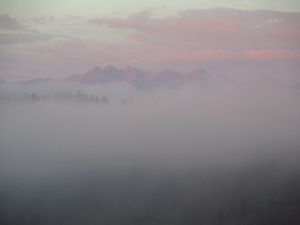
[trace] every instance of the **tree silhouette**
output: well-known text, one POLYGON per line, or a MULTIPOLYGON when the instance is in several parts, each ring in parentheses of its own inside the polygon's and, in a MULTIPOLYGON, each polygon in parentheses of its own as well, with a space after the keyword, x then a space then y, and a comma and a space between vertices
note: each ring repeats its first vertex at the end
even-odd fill
POLYGON ((109 101, 107 97, 106 99, 105 95, 101 100, 101 103, 108 103, 109 101))
POLYGON ((77 93, 77 100, 81 100, 82 99, 82 95, 80 90, 78 90, 77 93))
POLYGON ((32 100, 36 100, 36 94, 34 93, 32 93, 30 97, 32 100))

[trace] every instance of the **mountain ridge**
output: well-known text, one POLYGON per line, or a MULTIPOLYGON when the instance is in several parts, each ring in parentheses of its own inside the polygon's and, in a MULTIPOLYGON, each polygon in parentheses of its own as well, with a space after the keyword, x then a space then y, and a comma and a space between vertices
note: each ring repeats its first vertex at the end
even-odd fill
POLYGON ((131 84, 138 87, 153 87, 166 85, 170 87, 176 87, 181 85, 187 82, 200 82, 207 81, 213 76, 202 68, 197 69, 185 74, 175 71, 167 69, 157 73, 148 72, 133 66, 128 65, 123 69, 117 69, 114 65, 109 65, 102 69, 100 67, 96 66, 81 75, 77 74, 69 76, 65 80, 71 83, 76 84, 104 84, 117 82, 131 84))
POLYGON ((102 68, 95 66, 88 71, 81 74, 74 74, 64 79, 40 78, 20 82, 16 82, 25 85, 38 84, 36 85, 45 84, 51 84, 61 82, 76 85, 95 85, 100 84, 121 83, 131 85, 139 89, 150 89, 165 86, 171 88, 176 88, 188 83, 195 83, 206 86, 214 80, 218 80, 222 82, 249 86, 266 85, 270 87, 274 86, 290 87, 299 88, 298 85, 285 85, 265 73, 259 75, 253 79, 250 83, 246 84, 241 83, 225 74, 213 75, 202 68, 198 68, 186 73, 182 73, 174 70, 166 69, 156 73, 149 72, 133 66, 128 65, 124 68, 117 68, 113 65, 108 65, 102 69, 102 68))

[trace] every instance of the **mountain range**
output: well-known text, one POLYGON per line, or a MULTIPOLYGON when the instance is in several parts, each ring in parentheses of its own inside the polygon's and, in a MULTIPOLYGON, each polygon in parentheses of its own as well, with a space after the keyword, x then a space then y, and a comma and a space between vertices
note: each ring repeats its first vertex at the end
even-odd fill
POLYGON ((203 69, 194 70, 187 74, 183 74, 179 72, 175 71, 168 70, 164 70, 158 73, 153 73, 145 71, 135 67, 129 66, 123 69, 117 69, 114 65, 109 65, 103 69, 102 69, 97 66, 91 70, 81 75, 77 74, 66 78, 66 82, 67 81, 74 84, 104 84, 116 82, 125 83, 130 84, 134 86, 143 88, 148 87, 155 87, 162 86, 166 85, 170 87, 177 87, 184 83, 189 82, 206 81, 212 78, 212 75, 207 72, 203 69))
MULTIPOLYGON (((202 68, 194 70, 185 74, 179 72, 166 69, 157 73, 147 72, 138 68, 130 66, 129 65, 123 69, 117 69, 114 65, 109 65, 102 69, 100 67, 96 66, 90 70, 80 75, 80 74, 71 75, 65 79, 39 78, 31 80, 18 82, 25 85, 37 84, 54 84, 63 82, 75 85, 91 85, 98 84, 121 83, 128 84, 140 89, 146 89, 166 86, 171 88, 175 88, 187 83, 191 83, 206 84, 215 79, 221 80, 232 83, 238 83, 224 74, 215 76, 209 73, 202 68)), ((261 84, 275 86, 285 86, 267 74, 262 74, 257 79, 252 82, 252 85, 261 84)), ((300 89, 300 84, 289 86, 300 89)), ((3 79, 0 83, 6 83, 3 79)))

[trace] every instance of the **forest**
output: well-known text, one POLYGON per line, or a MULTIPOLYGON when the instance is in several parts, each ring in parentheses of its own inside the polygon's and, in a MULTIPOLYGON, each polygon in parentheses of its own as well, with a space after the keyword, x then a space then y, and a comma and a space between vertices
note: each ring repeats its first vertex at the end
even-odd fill
POLYGON ((79 169, 80 165, 73 166, 63 173, 50 175, 33 181, 29 178, 17 179, 6 186, 2 185, 0 190, 1 224, 126 224, 159 224, 163 225, 180 224, 236 224, 255 225, 262 224, 279 225, 283 224, 296 225, 300 224, 300 172, 298 164, 288 159, 284 162, 268 157, 261 157, 241 165, 229 166, 213 164, 205 166, 200 165, 182 169, 166 168, 162 167, 149 169, 141 164, 129 164, 121 169, 113 165, 102 168, 101 165, 94 164, 86 169, 79 169))

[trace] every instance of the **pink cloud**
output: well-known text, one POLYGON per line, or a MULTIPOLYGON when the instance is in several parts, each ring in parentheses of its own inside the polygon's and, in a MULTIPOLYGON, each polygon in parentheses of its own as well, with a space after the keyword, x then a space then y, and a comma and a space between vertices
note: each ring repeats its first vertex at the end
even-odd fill
POLYGON ((299 51, 295 50, 286 51, 282 50, 277 50, 263 49, 259 51, 253 51, 255 50, 245 52, 244 55, 245 58, 258 59, 282 59, 297 58, 295 57, 299 58, 299 51))
POLYGON ((155 66, 164 64, 168 65, 173 64, 184 64, 211 62, 237 62, 242 60, 245 61, 253 59, 291 59, 299 56, 299 51, 290 51, 265 49, 258 51, 230 51, 223 49, 213 49, 195 50, 186 48, 164 47, 138 45, 111 44, 111 45, 95 43, 83 42, 68 40, 60 40, 52 43, 50 46, 46 45, 42 45, 32 48, 32 50, 35 54, 39 55, 50 63, 58 63, 62 66, 66 65, 70 62, 75 62, 81 65, 90 65, 93 61, 95 65, 104 66, 108 64, 113 64, 120 67, 128 65, 136 66, 157 67, 155 66))
POLYGON ((223 20, 220 18, 215 18, 211 19, 203 17, 195 20, 184 16, 178 18, 176 17, 170 17, 159 19, 154 19, 149 17, 149 14, 143 13, 139 14, 135 14, 130 16, 126 19, 107 18, 93 19, 88 22, 100 26, 106 25, 106 26, 114 28, 127 28, 137 30, 147 34, 166 37, 178 39, 193 39, 201 37, 203 38, 212 37, 216 34, 223 33, 227 33, 234 32, 236 29, 235 25, 223 20))
POLYGON ((228 52, 221 50, 214 50, 196 51, 194 52, 186 50, 183 50, 180 55, 180 58, 185 59, 205 60, 211 59, 214 60, 223 60, 234 59, 235 55, 236 57, 236 52, 228 52))
POLYGON ((148 35, 141 34, 137 33, 129 33, 128 35, 127 33, 127 38, 129 38, 129 39, 141 42, 149 42, 150 38, 148 35))
POLYGON ((237 53, 235 52, 228 52, 221 50, 214 50, 192 51, 187 49, 179 50, 172 48, 170 48, 162 47, 153 52, 149 53, 150 54, 145 54, 135 59, 138 61, 145 63, 150 63, 173 62, 198 62, 210 60, 214 61, 215 60, 231 60, 236 59, 237 53))
POLYGON ((53 43, 57 46, 62 48, 75 49, 82 48, 84 45, 85 44, 79 41, 75 41, 67 39, 61 39, 63 40, 58 40, 55 42, 53 43))
MULTIPOLYGON (((101 18, 89 20, 89 23, 99 26, 107 26, 113 28, 126 28, 150 35, 161 37, 167 37, 173 39, 200 41, 206 40, 221 41, 228 40, 250 41, 263 40, 268 41, 273 40, 281 42, 288 41, 293 37, 294 41, 300 39, 300 13, 288 13, 262 10, 254 11, 248 11, 229 9, 216 8, 207 10, 188 10, 181 13, 176 17, 166 17, 158 19, 152 18, 149 13, 134 14, 125 19, 111 18, 101 18)), ((139 40, 139 38, 130 36, 130 38, 139 40)))

